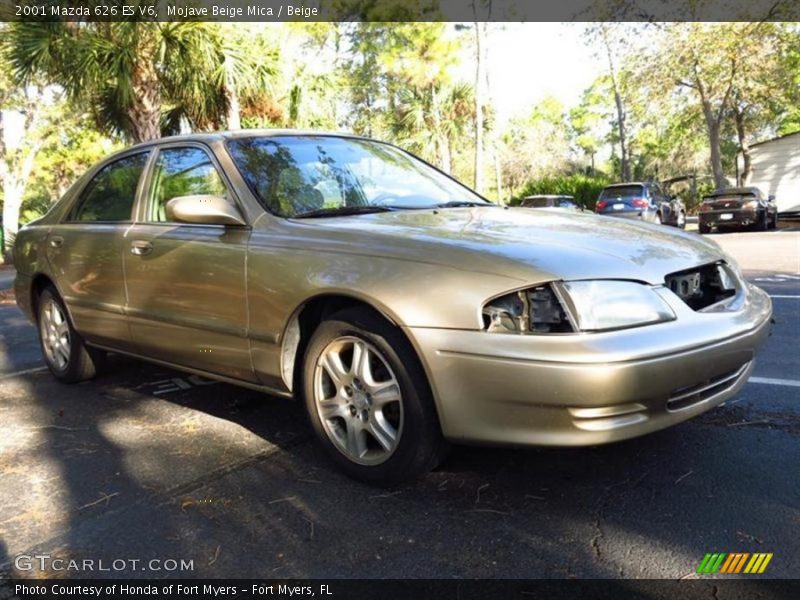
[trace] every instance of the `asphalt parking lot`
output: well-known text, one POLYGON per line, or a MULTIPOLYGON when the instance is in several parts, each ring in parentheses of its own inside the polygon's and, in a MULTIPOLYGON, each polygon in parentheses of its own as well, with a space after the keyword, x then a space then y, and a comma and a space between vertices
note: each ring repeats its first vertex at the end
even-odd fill
POLYGON ((43 368, 34 329, 11 303, 0 304, 0 571, 11 576, 58 576, 51 570, 21 571, 16 556, 36 553, 82 560, 140 560, 118 571, 72 573, 78 576, 181 577, 464 577, 468 578, 601 577, 690 578, 706 552, 774 552, 766 576, 800 578, 800 271, 800 227, 784 226, 780 231, 719 234, 712 236, 739 260, 749 278, 773 295, 776 325, 756 367, 753 379, 735 399, 691 422, 639 439, 596 448, 512 450, 457 447, 438 471, 396 489, 381 490, 354 483, 338 473, 314 445, 299 404, 117 357, 102 377, 78 386, 59 385, 43 368), (190 571, 163 569, 169 559, 194 561, 190 571))

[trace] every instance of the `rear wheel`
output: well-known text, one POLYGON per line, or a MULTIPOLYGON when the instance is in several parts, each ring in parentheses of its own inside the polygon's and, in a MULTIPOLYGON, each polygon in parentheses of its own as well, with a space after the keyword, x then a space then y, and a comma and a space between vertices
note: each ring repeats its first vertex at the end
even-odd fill
POLYGON ((347 309, 321 323, 310 340, 303 366, 303 392, 308 415, 319 442, 338 466, 351 477, 371 484, 390 485, 412 478, 435 467, 443 457, 447 447, 442 437, 430 389, 422 367, 412 347, 402 333, 378 315, 366 309, 347 309))
POLYGON ((43 290, 38 299, 38 323, 40 342, 45 361, 52 374, 59 380, 66 383, 73 383, 93 378, 97 373, 106 356, 105 352, 87 347, 72 325, 63 301, 51 285, 43 290))
POLYGON ((769 218, 766 210, 759 214, 758 219, 756 225, 756 229, 760 231, 767 231, 769 227, 769 218))
POLYGON ((707 234, 711 232, 711 226, 701 223, 699 225, 699 233, 702 234, 707 234))

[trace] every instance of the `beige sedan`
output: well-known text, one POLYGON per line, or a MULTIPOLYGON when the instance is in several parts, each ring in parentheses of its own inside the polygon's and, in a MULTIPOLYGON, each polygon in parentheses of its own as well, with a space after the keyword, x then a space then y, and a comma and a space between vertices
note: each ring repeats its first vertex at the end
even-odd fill
POLYGON ((736 264, 711 241, 679 231, 588 214, 504 208, 492 204, 449 177, 394 146, 351 136, 279 131, 248 131, 169 138, 137 146, 108 158, 81 178, 46 216, 21 230, 15 244, 17 303, 38 325, 45 359, 54 376, 67 383, 92 378, 109 350, 304 402, 314 431, 333 459, 352 477, 387 485, 434 467, 450 442, 526 445, 591 445, 634 437, 684 421, 722 403, 746 384, 756 352, 768 335, 772 310, 768 295, 744 281, 736 264))

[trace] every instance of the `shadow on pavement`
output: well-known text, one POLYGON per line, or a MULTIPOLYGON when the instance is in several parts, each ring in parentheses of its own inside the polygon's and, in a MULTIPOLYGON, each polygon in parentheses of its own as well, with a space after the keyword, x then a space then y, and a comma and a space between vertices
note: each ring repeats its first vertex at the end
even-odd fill
MULTIPOLYGON (((37 551, 68 559, 102 561, 108 571, 67 572, 70 576, 187 577, 679 577, 690 575, 706 551, 776 551, 771 575, 787 577, 797 573, 800 542, 792 533, 800 522, 795 490, 786 466, 800 463, 798 435, 759 424, 770 389, 748 387, 736 402, 671 430, 611 446, 565 450, 455 448, 442 467, 417 481, 386 491, 361 485, 340 475, 313 443, 299 404, 122 358, 113 358, 105 376, 76 386, 60 385, 46 371, 0 381, 0 536, 7 546, 1 565, 22 552, 37 551), (120 570, 109 568, 120 558, 126 561, 120 570), (164 569, 167 560, 176 560, 176 569, 164 569), (180 560, 193 563, 181 571, 180 560)), ((51 570, 37 575, 65 575, 51 570)))

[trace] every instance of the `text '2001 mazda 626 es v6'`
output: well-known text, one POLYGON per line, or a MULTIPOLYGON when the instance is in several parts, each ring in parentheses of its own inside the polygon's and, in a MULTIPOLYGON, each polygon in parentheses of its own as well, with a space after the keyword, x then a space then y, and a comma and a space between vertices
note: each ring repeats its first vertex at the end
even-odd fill
POLYGON ((15 245, 17 303, 38 325, 45 360, 55 377, 68 383, 91 377, 108 350, 304 401, 313 430, 334 461, 353 478, 388 485, 436 466, 449 442, 514 445, 593 445, 642 435, 692 418, 736 394, 751 373, 755 353, 768 335, 772 309, 769 296, 745 281, 737 265, 712 241, 671 229, 586 214, 499 208, 419 159, 391 145, 355 137, 283 131, 246 131, 168 138, 132 147, 96 165, 41 219, 20 230, 15 245))

